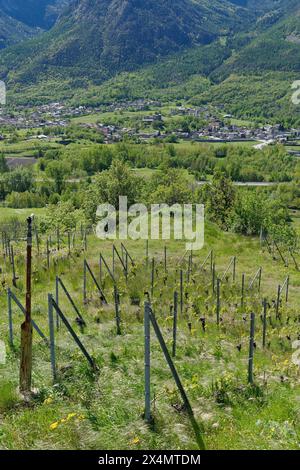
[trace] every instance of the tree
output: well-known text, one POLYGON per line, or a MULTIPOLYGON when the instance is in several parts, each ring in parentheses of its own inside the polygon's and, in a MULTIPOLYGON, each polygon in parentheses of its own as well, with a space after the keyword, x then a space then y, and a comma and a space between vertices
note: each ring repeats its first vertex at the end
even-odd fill
POLYGON ((61 194, 63 190, 65 183, 66 176, 70 174, 70 167, 68 163, 67 162, 57 161, 52 161, 47 165, 46 169, 46 173, 48 177, 54 180, 55 187, 55 191, 59 194, 61 194))
POLYGON ((71 230, 75 228, 82 223, 85 224, 86 222, 84 211, 80 209, 76 209, 73 205, 71 201, 65 202, 60 202, 56 205, 48 205, 45 217, 41 221, 41 231, 50 231, 56 228, 58 228, 63 231, 67 231, 71 230))
POLYGON ((29 169, 20 167, 8 173, 4 173, 2 177, 3 184, 4 190, 6 193, 16 192, 21 193, 26 191, 30 191, 34 186, 34 182, 32 173, 29 169))
POLYGON ((177 204, 188 204, 193 203, 193 195, 190 182, 185 171, 169 168, 165 168, 165 170, 157 172, 151 179, 146 190, 145 201, 156 204, 166 204, 170 205, 177 204))
POLYGON ((8 167, 6 159, 3 153, 1 153, 0 156, 0 173, 5 173, 9 171, 9 167, 8 167))
MULTIPOLYGON (((282 202, 275 193, 271 193, 267 191, 255 190, 251 189, 247 190, 243 189, 239 193, 235 203, 232 228, 236 231, 248 235, 258 235, 262 229, 272 237, 276 233, 282 234, 286 232, 278 227, 288 227, 290 223, 290 219, 287 207, 282 202)), ((289 235, 290 237, 290 231, 288 231, 289 235)))
POLYGON ((214 221, 223 229, 228 230, 231 224, 232 216, 236 195, 236 191, 231 180, 221 173, 216 172, 213 177, 211 184, 207 183, 199 190, 199 197, 201 202, 205 204, 206 213, 209 214, 210 218, 214 221))
POLYGON ((130 205, 136 202, 141 193, 141 180, 134 175, 128 165, 121 161, 115 160, 112 164, 110 169, 96 175, 92 184, 84 191, 82 199, 82 205, 89 220, 95 221, 97 206, 102 203, 108 203, 114 206, 118 211, 119 205, 119 196, 126 196, 128 199, 128 204, 130 205))

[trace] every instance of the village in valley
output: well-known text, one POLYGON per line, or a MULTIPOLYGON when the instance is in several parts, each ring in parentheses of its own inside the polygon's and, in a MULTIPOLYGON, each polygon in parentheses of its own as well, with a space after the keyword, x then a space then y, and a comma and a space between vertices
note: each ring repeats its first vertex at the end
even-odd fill
MULTIPOLYGON (((285 129, 279 124, 258 124, 236 119, 230 114, 225 114, 222 109, 212 109, 208 106, 196 107, 185 106, 180 103, 174 106, 165 107, 161 102, 141 99, 136 101, 120 102, 95 108, 84 106, 73 107, 57 102, 31 108, 23 106, 10 111, 3 108, 0 112, 0 139, 5 140, 5 129, 13 128, 17 130, 35 130, 35 137, 40 140, 51 139, 51 128, 66 128, 71 124, 75 124, 83 128, 93 129, 103 136, 103 140, 106 144, 122 141, 124 137, 143 142, 153 139, 163 140, 167 139, 206 142, 256 142, 261 145, 276 143, 284 144, 296 141, 300 136, 300 129, 285 129), (185 125, 180 125, 178 118, 189 118, 199 122, 199 127, 190 129, 185 125), (178 126, 173 126, 171 130, 166 124, 173 120, 178 122, 178 126), (117 116, 119 122, 123 121, 125 125, 115 123, 117 116), (133 116, 135 120, 134 125, 130 125, 130 121, 133 116), (43 129, 48 129, 44 134, 43 129)), ((28 138, 32 137, 28 131, 28 138)))

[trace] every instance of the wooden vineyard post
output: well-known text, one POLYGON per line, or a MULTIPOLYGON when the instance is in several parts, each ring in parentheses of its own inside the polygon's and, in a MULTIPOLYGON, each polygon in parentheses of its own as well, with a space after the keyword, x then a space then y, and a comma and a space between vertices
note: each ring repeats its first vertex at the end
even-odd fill
POLYGON ((116 321, 117 331, 117 335, 121 335, 121 322, 119 306, 119 299, 118 290, 116 284, 114 284, 114 295, 115 309, 116 321))
POLYGON ((174 294, 174 302, 173 321, 173 336, 172 353, 172 357, 175 358, 176 357, 177 339, 177 327, 178 307, 178 294, 176 291, 174 294))
POLYGON ((220 299, 221 281, 218 277, 217 282, 217 298, 216 309, 217 325, 221 324, 220 323, 220 303, 221 303, 220 299))
POLYGON ((242 280, 241 297, 241 307, 242 309, 244 308, 244 304, 245 288, 245 275, 243 272, 242 276, 242 280))
POLYGON ((265 298, 263 302, 263 336, 262 345, 264 349, 266 345, 266 339, 267 321, 267 299, 265 298))
POLYGON ((251 312, 250 329, 250 334, 249 351, 248 372, 248 383, 252 385, 254 381, 253 376, 253 372, 254 352, 254 346, 255 326, 255 314, 251 312))
POLYGON ((144 346, 145 362, 144 360, 145 370, 144 372, 145 376, 145 415, 144 413, 146 423, 150 424, 152 420, 151 413, 151 401, 150 378, 150 306, 149 302, 145 302, 144 313, 144 346))
POLYGON ((27 256, 26 279, 26 313, 25 320, 21 327, 21 349, 20 372, 20 392, 28 396, 31 392, 32 374, 32 334, 31 311, 31 282, 32 260, 32 217, 27 218, 27 256))

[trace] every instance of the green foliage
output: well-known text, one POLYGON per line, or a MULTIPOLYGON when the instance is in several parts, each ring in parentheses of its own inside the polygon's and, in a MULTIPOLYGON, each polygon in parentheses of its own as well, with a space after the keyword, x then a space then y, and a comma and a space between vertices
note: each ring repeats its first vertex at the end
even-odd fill
POLYGON ((17 404, 18 400, 15 384, 5 381, 1 381, 0 388, 0 412, 3 413, 7 412, 10 410, 17 404))
POLYGON ((65 182, 65 178, 71 173, 71 166, 68 162, 64 161, 50 161, 46 168, 46 173, 48 177, 53 179, 54 181, 55 187, 55 191, 60 195, 64 187, 65 182))
POLYGON ((255 190, 243 190, 238 193, 234 209, 233 222, 233 229, 239 233, 242 233, 246 235, 259 235, 261 230, 272 235, 276 227, 287 227, 290 221, 288 210, 282 203, 271 191, 263 191, 253 189, 255 190))
POLYGON ((0 174, 8 172, 9 170, 4 154, 0 154, 0 174))
POLYGON ((216 173, 214 176, 211 184, 205 184, 199 191, 199 197, 201 202, 205 204, 206 212, 212 220, 216 222, 222 229, 228 230, 231 223, 232 213, 235 202, 236 192, 231 182, 224 174, 216 173))
POLYGON ((185 172, 183 171, 172 169, 167 169, 164 171, 160 171, 154 174, 147 185, 143 197, 146 203, 161 204, 166 204, 170 205, 177 204, 191 204, 193 201, 193 197, 192 188, 190 187, 190 183, 185 172))
POLYGON ((71 230, 76 227, 80 226, 81 223, 86 224, 86 218, 83 210, 78 209, 74 208, 72 201, 67 201, 63 202, 59 201, 56 205, 51 205, 47 206, 46 215, 40 220, 40 226, 42 231, 51 231, 54 229, 59 228, 63 232, 71 230))
POLYGON ((46 197, 34 192, 25 191, 21 193, 15 192, 10 193, 6 199, 6 203, 7 207, 16 208, 20 209, 23 208, 40 208, 45 206, 47 201, 46 197))
POLYGON ((128 205, 135 203, 141 192, 141 180, 134 175, 126 163, 119 160, 114 160, 109 170, 106 170, 96 175, 92 183, 85 188, 82 188, 79 195, 81 201, 81 205, 89 221, 95 221, 97 208, 100 203, 107 203, 113 205, 118 211, 119 205, 119 196, 126 196, 128 199, 128 205))
POLYGON ((12 193, 13 191, 21 193, 22 192, 29 191, 32 189, 34 182, 33 176, 31 171, 25 168, 18 168, 13 171, 5 173, 1 176, 0 182, 2 194, 12 193))

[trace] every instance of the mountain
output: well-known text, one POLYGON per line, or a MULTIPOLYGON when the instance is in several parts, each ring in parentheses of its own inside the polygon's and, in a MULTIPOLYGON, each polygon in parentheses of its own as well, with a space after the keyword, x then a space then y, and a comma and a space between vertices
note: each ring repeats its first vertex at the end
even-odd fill
POLYGON ((0 0, 0 10, 10 17, 30 27, 34 28, 38 27, 44 29, 48 29, 52 26, 63 9, 69 2, 69 0, 0 0))
POLYGON ((273 71, 300 72, 300 5, 298 5, 291 15, 283 19, 257 37, 248 45, 231 58, 228 62, 224 64, 220 72, 228 74, 235 72, 246 74, 267 71, 273 71))
POLYGON ((37 33, 36 29, 24 24, 9 16, 5 12, 0 9, 0 49, 1 49, 25 39, 29 38, 33 36, 37 33))
POLYGON ((68 4, 70 0, 0 0, 0 49, 4 48, 32 37, 40 33, 44 30, 52 27, 59 15, 68 4))
POLYGON ((240 30, 253 19, 251 14, 246 10, 229 2, 219 0, 75 0, 60 18, 57 24, 48 32, 32 41, 5 53, 0 57, 2 66, 11 72, 15 69, 14 79, 21 81, 36 80, 46 73, 83 77, 91 77, 103 80, 122 70, 133 70, 148 63, 154 62, 165 56, 197 45, 208 44, 219 38, 240 30))
POLYGON ((0 8, 5 2, 16 7, 14 14, 11 8, 9 13, 31 25, 44 25, 45 12, 58 7, 60 13, 58 19, 50 30, 0 52, 0 77, 6 80, 9 91, 15 102, 32 104, 62 99, 91 104, 145 96, 163 99, 184 99, 194 103, 209 103, 221 106, 239 117, 258 117, 281 119, 283 110, 289 119, 294 119, 295 109, 290 107, 291 82, 297 78, 300 63, 299 14, 299 0, 78 0, 74 0, 67 6, 64 1, 39 1, 39 15, 33 21, 23 11, 24 17, 16 16, 17 6, 22 10, 22 3, 17 0, 0 0, 0 8))

